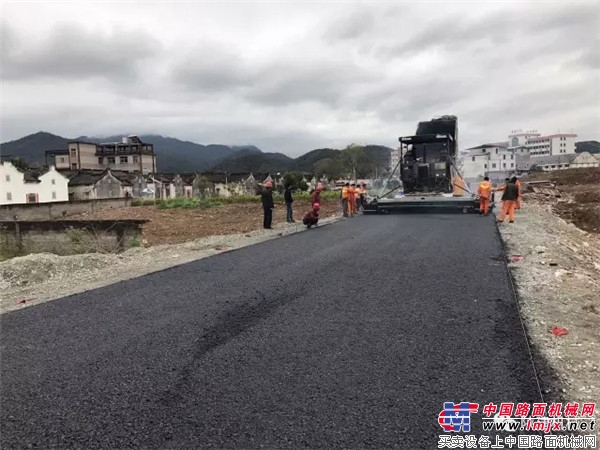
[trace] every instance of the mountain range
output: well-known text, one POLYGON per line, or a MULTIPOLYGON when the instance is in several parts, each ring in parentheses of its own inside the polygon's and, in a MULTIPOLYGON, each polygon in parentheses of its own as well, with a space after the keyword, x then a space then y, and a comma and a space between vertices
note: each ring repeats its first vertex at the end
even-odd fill
POLYGON ((587 152, 591 154, 598 153, 600 153, 600 142, 596 141, 583 141, 575 143, 575 151, 576 153, 587 152))
MULTIPOLYGON (((230 146, 217 144, 203 145, 170 137, 165 137, 158 135, 143 135, 138 137, 144 142, 153 144, 157 160, 158 172, 177 173, 200 171, 243 172, 273 173, 294 170, 313 172, 316 164, 324 164, 340 155, 341 150, 324 148, 313 150, 297 158, 293 158, 281 153, 266 153, 254 145, 230 146)), ((62 137, 46 132, 38 132, 13 141, 0 144, 0 157, 18 157, 30 164, 41 165, 45 163, 45 151, 66 149, 69 142, 80 141, 96 143, 121 141, 122 135, 101 138, 82 136, 72 139, 62 137)), ((370 145, 365 147, 366 152, 377 167, 387 167, 389 163, 389 153, 392 149, 384 146, 370 145)))

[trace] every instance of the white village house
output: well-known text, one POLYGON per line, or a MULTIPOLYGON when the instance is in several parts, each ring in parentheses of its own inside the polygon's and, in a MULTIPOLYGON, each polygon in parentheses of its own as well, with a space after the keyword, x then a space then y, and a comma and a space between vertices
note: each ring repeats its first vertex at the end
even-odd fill
POLYGON ((0 166, 0 205, 22 204, 29 203, 65 202, 69 200, 68 185, 69 180, 52 166, 47 171, 36 174, 32 172, 22 172, 9 162, 3 162, 0 166))

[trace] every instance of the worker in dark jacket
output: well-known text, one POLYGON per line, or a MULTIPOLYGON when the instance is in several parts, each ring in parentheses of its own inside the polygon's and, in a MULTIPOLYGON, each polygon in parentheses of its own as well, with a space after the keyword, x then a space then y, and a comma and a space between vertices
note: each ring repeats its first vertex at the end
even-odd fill
POLYGON ((287 185, 285 189, 284 194, 284 199, 286 204, 287 214, 287 222, 290 223, 294 223, 295 221, 293 218, 293 210, 292 206, 293 202, 293 198, 292 193, 291 186, 287 185))
POLYGON ((309 229, 313 226, 317 226, 317 224, 319 219, 319 215, 320 205, 316 203, 312 205, 312 209, 306 213, 303 219, 303 222, 307 227, 309 229))
POLYGON ((519 194, 519 189, 515 182, 517 180, 512 180, 507 178, 505 184, 497 189, 497 191, 503 191, 502 200, 502 209, 499 217, 498 218, 498 222, 503 222, 508 213, 509 219, 509 223, 514 223, 516 202, 519 194))
POLYGON ((274 206, 272 191, 272 181, 266 181, 265 186, 261 192, 261 199, 263 207, 264 215, 263 225, 265 229, 272 229, 272 218, 274 206))

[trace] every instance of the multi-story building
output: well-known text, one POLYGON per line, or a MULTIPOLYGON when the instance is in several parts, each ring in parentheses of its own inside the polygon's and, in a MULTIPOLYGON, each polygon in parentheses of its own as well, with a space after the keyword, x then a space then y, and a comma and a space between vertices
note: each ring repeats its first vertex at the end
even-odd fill
POLYGON ((479 179, 485 176, 496 179, 503 179, 510 175, 515 173, 517 169, 517 156, 512 150, 508 148, 508 142, 493 143, 485 144, 468 149, 462 156, 462 177, 468 180, 474 180, 479 179))
POLYGON ((398 164, 400 160, 400 148, 393 150, 390 153, 390 170, 394 170, 394 169, 398 164))
POLYGON ((508 137, 508 147, 511 148, 525 146, 528 140, 542 136, 537 130, 532 130, 524 131, 519 129, 517 130, 512 130, 508 137))
POLYGON ((69 142, 67 150, 54 150, 46 151, 46 165, 54 165, 59 170, 101 170, 110 169, 128 172, 156 173, 156 158, 152 144, 144 143, 136 136, 130 136, 119 142, 97 144, 80 141, 69 142))
POLYGON ((575 142, 576 134, 558 134, 543 136, 536 130, 525 131, 519 130, 513 130, 509 136, 507 142, 485 144, 461 152, 461 165, 463 177, 468 180, 478 180, 488 175, 491 179, 499 179, 526 172, 534 165, 542 167, 546 170, 556 170, 564 168, 575 167, 570 163, 575 154, 575 142), (546 159, 538 162, 539 158, 557 157, 565 155, 565 158, 546 159))
POLYGON ((564 155, 575 154, 575 142, 576 134, 554 134, 554 135, 531 137, 533 138, 528 139, 525 145, 529 152, 529 154, 532 158, 546 156, 564 155))

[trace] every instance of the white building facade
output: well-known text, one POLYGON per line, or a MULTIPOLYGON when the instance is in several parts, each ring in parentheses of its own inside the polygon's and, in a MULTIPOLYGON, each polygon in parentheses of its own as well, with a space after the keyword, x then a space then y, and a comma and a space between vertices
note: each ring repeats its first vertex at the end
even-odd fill
POLYGON ((534 137, 527 140, 526 146, 532 158, 546 156, 567 155, 575 153, 575 142, 576 134, 556 134, 554 135, 534 137))
POLYGON ((584 157, 586 163, 571 164, 575 157, 575 142, 576 134, 558 134, 543 136, 536 130, 514 130, 509 134, 507 142, 486 144, 466 150, 461 152, 461 164, 463 177, 468 180, 480 180, 486 175, 493 179, 502 179, 529 171, 530 167, 535 166, 544 170, 555 170, 578 167, 586 167, 582 164, 594 164, 590 159, 584 157))
POLYGON ((53 165, 48 171, 36 177, 32 175, 20 171, 9 162, 3 162, 0 166, 0 205, 35 203, 64 202, 69 201, 68 188, 68 178, 57 171, 53 165))
POLYGON ((395 167, 399 164, 400 158, 400 150, 399 148, 390 152, 390 170, 394 170, 395 167))
POLYGON ((474 148, 468 149, 462 158, 462 177, 469 180, 477 180, 487 176, 491 178, 504 178, 515 173, 517 169, 516 155, 514 154, 513 150, 508 148, 508 143, 505 142, 486 144, 474 148))

